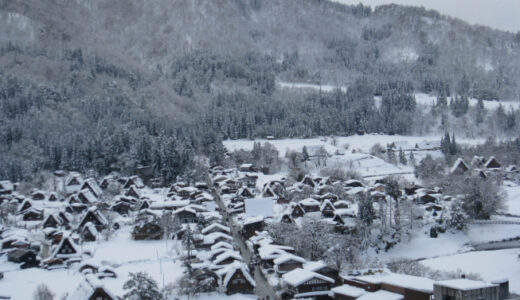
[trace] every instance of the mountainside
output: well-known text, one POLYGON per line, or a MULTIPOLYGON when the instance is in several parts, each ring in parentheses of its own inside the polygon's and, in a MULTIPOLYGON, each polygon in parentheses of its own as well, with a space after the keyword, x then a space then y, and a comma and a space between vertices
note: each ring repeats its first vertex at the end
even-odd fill
POLYGON ((22 45, 36 45, 54 52, 79 48, 86 54, 104 57, 125 68, 133 68, 145 73, 168 73, 176 59, 194 51, 206 51, 219 55, 238 55, 248 52, 270 55, 279 60, 294 56, 296 67, 283 73, 287 77, 301 76, 301 80, 347 83, 360 74, 388 76, 415 81, 417 89, 425 88, 426 80, 444 80, 454 90, 467 88, 482 92, 487 88, 492 90, 502 97, 518 96, 518 88, 514 82, 507 82, 506 78, 519 75, 520 39, 514 35, 483 27, 470 26, 463 22, 443 16, 434 11, 392 5, 379 7, 374 12, 363 6, 349 6, 317 0, 280 0, 260 1, 256 0, 198 1, 178 0, 174 1, 158 0, 144 2, 136 1, 35 1, 4 1, 0 2, 2 33, 1 40, 22 45), (464 74, 471 85, 465 88, 462 82, 464 74))
POLYGON ((270 134, 278 136, 311 136, 325 134, 349 134, 360 131, 411 134, 415 108, 405 94, 416 91, 445 95, 456 94, 488 99, 517 99, 520 93, 517 79, 520 75, 520 35, 475 26, 422 9, 392 5, 379 7, 374 11, 361 5, 347 6, 322 0, 204 0, 102 1, 30 0, 16 1, 0 0, 0 111, 1 169, 0 177, 20 178, 40 169, 62 168, 84 170, 91 167, 105 173, 113 169, 133 169, 138 165, 155 164, 158 173, 166 179, 182 173, 195 152, 209 155, 215 161, 221 154, 221 138, 248 138, 270 134), (352 86, 348 94, 303 96, 295 92, 276 90, 276 80, 352 86), (373 94, 387 96, 383 112, 375 107, 373 94))

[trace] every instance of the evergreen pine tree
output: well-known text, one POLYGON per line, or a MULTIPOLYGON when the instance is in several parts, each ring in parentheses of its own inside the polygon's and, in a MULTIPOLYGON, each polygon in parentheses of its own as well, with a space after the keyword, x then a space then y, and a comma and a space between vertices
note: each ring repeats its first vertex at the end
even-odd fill
POLYGON ((399 160, 401 164, 405 165, 407 164, 407 160, 404 152, 401 147, 399 150, 399 160))
POLYGON ((449 145, 449 154, 452 155, 452 156, 457 154, 458 150, 458 148, 456 142, 454 133, 452 133, 451 143, 449 145))
POLYGON ((413 151, 410 151, 409 157, 409 161, 412 166, 415 166, 416 162, 415 157, 413 153, 413 151))

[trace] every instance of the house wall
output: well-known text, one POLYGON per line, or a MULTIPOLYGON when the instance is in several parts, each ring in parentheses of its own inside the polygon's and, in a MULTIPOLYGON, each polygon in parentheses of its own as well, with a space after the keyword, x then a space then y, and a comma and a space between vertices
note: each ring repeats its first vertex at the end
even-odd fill
POLYGON ((229 294, 239 293, 250 294, 254 293, 254 288, 245 277, 240 270, 237 270, 233 276, 231 278, 226 288, 226 292, 229 296, 229 294))
POLYGON ((434 285, 434 298, 442 300, 480 300, 478 299, 487 300, 499 300, 499 286, 472 290, 468 291, 464 291, 450 288, 436 285, 434 285))
POLYGON ((278 265, 278 269, 281 271, 286 272, 291 271, 297 268, 302 268, 302 263, 296 262, 288 262, 290 263, 286 263, 278 265))
POLYGON ((365 289, 367 291, 373 292, 378 290, 380 289, 380 285, 378 284, 373 284, 361 281, 350 279, 344 279, 344 282, 342 283, 347 284, 356 287, 365 289))
POLYGON ((357 298, 348 296, 335 293, 334 295, 334 299, 337 300, 354 300, 357 298))
POLYGON ((328 282, 320 280, 313 279, 308 282, 302 284, 296 288, 298 294, 299 293, 306 293, 316 291, 324 291, 329 290, 332 288, 332 284, 328 282), (315 283, 309 283, 315 281, 320 281, 315 283))

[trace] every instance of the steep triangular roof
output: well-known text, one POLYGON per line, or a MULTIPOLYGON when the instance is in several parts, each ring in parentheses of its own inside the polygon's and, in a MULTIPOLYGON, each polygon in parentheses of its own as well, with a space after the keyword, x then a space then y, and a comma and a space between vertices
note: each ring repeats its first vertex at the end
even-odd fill
POLYGON ((221 285, 226 286, 230 283, 229 282, 233 276, 237 271, 242 272, 242 273, 248 282, 254 287, 256 287, 256 283, 253 278, 249 272, 249 269, 245 263, 238 261, 236 261, 232 263, 227 265, 223 268, 219 270, 216 272, 220 279, 221 285))

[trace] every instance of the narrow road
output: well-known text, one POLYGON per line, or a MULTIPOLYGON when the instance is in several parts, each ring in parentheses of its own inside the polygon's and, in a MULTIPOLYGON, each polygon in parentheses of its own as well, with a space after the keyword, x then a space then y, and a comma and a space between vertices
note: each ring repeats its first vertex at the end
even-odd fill
MULTIPOLYGON (((246 245, 245 240, 239 232, 239 226, 234 224, 232 216, 228 215, 226 206, 216 191, 212 191, 216 203, 220 207, 220 212, 222 216, 224 221, 227 220, 228 225, 231 230, 231 233, 235 243, 239 248, 241 254, 245 262, 249 265, 251 261, 253 255, 249 249, 246 245)), ((272 286, 270 285, 258 266, 255 266, 252 271, 256 285, 255 291, 259 299, 264 300, 276 300, 276 292, 272 286)))

